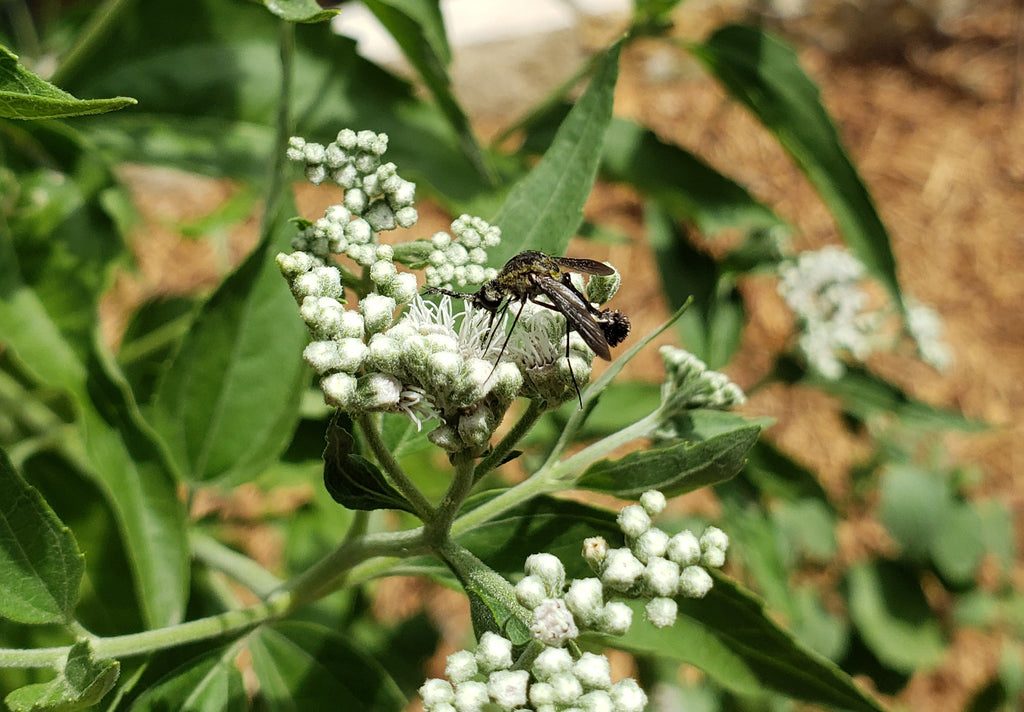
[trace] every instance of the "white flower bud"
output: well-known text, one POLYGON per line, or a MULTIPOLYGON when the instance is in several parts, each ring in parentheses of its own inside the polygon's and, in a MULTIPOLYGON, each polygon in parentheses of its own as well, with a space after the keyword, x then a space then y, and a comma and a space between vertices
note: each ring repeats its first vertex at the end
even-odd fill
POLYGON ((682 570, 679 580, 679 593, 690 598, 702 598, 710 591, 713 586, 713 579, 704 568, 697 566, 688 566, 682 570))
POLYGON ((325 152, 325 163, 331 170, 336 170, 344 166, 347 162, 349 157, 345 151, 339 146, 333 142, 327 145, 325 152))
POLYGON ((453 387, 461 373, 464 365, 462 357, 457 353, 445 351, 440 351, 430 354, 427 360, 427 378, 432 386, 447 390, 453 387))
POLYGON ((574 665, 573 670, 574 674, 584 687, 590 690, 609 690, 612 686, 610 664, 609 660, 603 655, 585 652, 574 665))
POLYGON ((590 537, 584 540, 582 555, 584 559, 594 571, 599 571, 608 553, 609 549, 607 542, 603 537, 598 536, 596 537, 590 537))
POLYGON ((416 208, 411 206, 403 206, 394 211, 394 218, 395 222, 399 227, 408 228, 416 224, 418 220, 418 212, 416 208))
POLYGON ((610 693, 604 690, 594 690, 585 694, 578 700, 577 705, 578 709, 582 712, 616 712, 610 693))
POLYGON ((619 601, 615 601, 607 604, 602 615, 599 627, 600 631, 610 635, 620 636, 625 634, 629 631, 632 621, 632 609, 624 603, 619 601))
POLYGON ((357 144, 357 136, 355 131, 348 128, 346 128, 339 131, 335 140, 338 145, 347 151, 350 151, 356 148, 357 144))
POLYGON ((637 538, 633 544, 632 549, 637 557, 641 562, 648 563, 651 559, 664 556, 670 539, 667 533, 656 527, 651 527, 637 538))
POLYGON ((464 682, 457 686, 455 693, 456 697, 455 705, 459 712, 481 712, 489 700, 489 694, 485 683, 471 680, 464 682))
POLYGON ((527 575, 515 585, 515 591, 517 599, 522 606, 531 610, 537 607, 548 595, 544 582, 536 576, 527 575))
POLYGON ((378 285, 389 285, 397 275, 397 269, 394 263, 388 260, 379 260, 370 266, 370 277, 373 282, 378 285))
POLYGON ((524 706, 527 701, 527 692, 529 680, 529 673, 525 670, 503 670, 492 673, 489 677, 487 685, 491 700, 504 710, 511 710, 524 706))
POLYGON ((503 403, 509 403, 517 397, 523 385, 523 377, 518 365, 508 361, 501 361, 493 371, 493 376, 491 382, 491 392, 503 403))
POLYGON ((361 314, 353 310, 345 310, 340 318, 337 330, 337 336, 340 338, 353 338, 362 340, 364 336, 364 320, 361 314))
POLYGON ((555 675, 571 671, 573 664, 573 660, 569 652, 563 648, 548 647, 541 651, 536 658, 532 666, 532 670, 538 681, 548 681, 555 675))
POLYGON ((455 699, 454 691, 450 682, 446 680, 438 679, 427 679, 418 691, 423 703, 425 709, 430 709, 439 704, 446 703, 453 703, 455 699))
POLYGON ((611 299, 617 292, 621 284, 621 277, 620 272, 616 271, 611 275, 604 276, 598 275, 591 276, 587 284, 585 292, 587 298, 591 303, 603 304, 611 299))
POLYGON ((320 185, 327 178, 327 170, 323 165, 317 164, 309 164, 304 171, 304 175, 307 181, 314 185, 320 185))
POLYGON ((343 289, 341 284, 340 273, 337 268, 328 266, 317 266, 310 271, 298 276, 292 283, 292 290, 296 297, 301 299, 307 296, 330 297, 337 299, 343 297, 343 289))
POLYGON ((636 582, 643 574, 644 566, 633 554, 628 548, 620 548, 609 551, 603 565, 600 577, 604 585, 617 591, 625 592, 632 588, 636 582))
POLYGON ((512 664, 511 652, 512 645, 510 641, 492 632, 488 631, 481 636, 475 654, 479 670, 484 673, 509 668, 512 664))
POLYGON ((325 397, 325 401, 328 405, 345 410, 350 409, 356 402, 357 379, 352 375, 345 373, 334 373, 322 379, 320 385, 325 397))
POLYGON ((659 514, 665 509, 667 502, 664 494, 656 490, 649 490, 641 495, 640 500, 640 504, 651 517, 655 516, 659 514))
POLYGON ((401 347, 397 340, 386 334, 378 333, 373 336, 369 342, 367 358, 373 369, 387 373, 395 373, 400 369, 402 352, 401 347))
POLYGON ((719 568, 723 566, 725 562, 725 550, 714 548, 709 548, 704 551, 701 556, 701 562, 704 566, 712 568, 719 568))
POLYGON ((346 164, 331 172, 331 179, 339 186, 346 189, 350 189, 357 185, 359 176, 354 166, 350 164, 346 164))
POLYGON ((330 341, 314 341, 307 345, 303 352, 303 358, 314 371, 321 375, 331 371, 342 370, 339 365, 338 342, 330 341))
POLYGON ((448 656, 446 660, 445 674, 447 678, 457 685, 470 680, 478 674, 478 669, 477 660, 474 654, 467 650, 461 650, 448 656))
POLYGON ((543 708, 553 707, 555 703, 554 689, 548 682, 536 682, 529 686, 529 699, 534 710, 539 710, 543 708))
POLYGON ((626 536, 634 539, 638 537, 650 528, 651 524, 650 517, 641 505, 628 505, 621 510, 617 518, 617 522, 621 531, 626 536))
POLYGON ((676 594, 680 572, 680 566, 675 562, 665 558, 655 557, 650 560, 645 568, 644 579, 650 593, 656 596, 670 597, 676 594))
POLYGON ((372 373, 359 379, 358 396, 362 407, 367 410, 384 410, 396 407, 401 395, 402 384, 398 379, 388 375, 379 373, 372 373))
POLYGON ((368 333, 372 334, 384 331, 393 325, 394 314, 397 304, 393 298, 371 293, 360 300, 359 305, 360 312, 364 319, 364 327, 368 333))
POLYGON ((296 161, 304 160, 304 149, 306 142, 304 138, 297 136, 293 136, 289 138, 286 152, 286 156, 289 160, 296 161))
POLYGON ((343 203, 347 210, 354 214, 362 215, 366 209, 368 201, 366 193, 361 188, 350 188, 345 191, 343 203))
POLYGON ((465 274, 467 284, 479 284, 485 281, 484 274, 484 269, 479 265, 476 264, 466 265, 465 274))
POLYGON ((604 609, 603 587, 600 580, 596 578, 587 578, 585 579, 576 579, 571 582, 564 598, 566 605, 581 627, 586 629, 594 627, 600 619, 604 609))
POLYGON ((373 229, 378 232, 386 231, 395 229, 397 223, 395 217, 394 213, 385 200, 376 200, 367 208, 363 216, 373 229))
MULTIPOLYGON (((450 244, 451 244, 452 238, 449 233, 441 231, 434 234, 430 239, 431 244, 435 247, 437 251, 441 251, 450 244)), ((442 256, 445 253, 441 252, 442 256)))
POLYGON ((561 561, 556 556, 546 553, 537 553, 527 557, 524 567, 526 573, 540 578, 544 583, 550 596, 558 596, 565 587, 565 569, 561 561))
POLYGON ((307 142, 304 147, 303 151, 305 161, 310 164, 321 163, 325 160, 325 149, 323 145, 318 143, 307 142))
POLYGON ((400 304, 407 304, 413 301, 417 295, 418 291, 417 279, 413 273, 398 273, 392 282, 390 286, 391 291, 390 295, 400 304))
POLYGON ((454 452, 462 449, 462 442, 456 430, 450 426, 442 424, 428 434, 428 439, 435 445, 448 452, 454 452))
POLYGON ((611 694, 613 704, 617 712, 643 712, 648 702, 647 696, 637 682, 631 678, 622 679, 612 687, 611 694))
POLYGON ((581 684, 572 673, 560 673, 551 677, 547 682, 551 685, 556 705, 569 705, 573 703, 581 697, 583 693, 583 689, 581 684))
POLYGON ((311 255, 301 251, 297 251, 290 254, 280 253, 276 256, 276 261, 284 276, 289 279, 294 279, 295 277, 308 271, 319 265, 319 261, 311 255))
POLYGON ((695 535, 690 530, 685 530, 674 535, 670 538, 666 552, 666 557, 683 567, 689 566, 695 564, 700 560, 701 552, 700 545, 695 535))
POLYGON ((364 362, 368 351, 367 347, 360 339, 350 338, 344 338, 337 341, 338 346, 339 370, 345 371, 351 373, 358 371, 362 366, 364 362))
POLYGON ((444 352, 452 354, 459 354, 459 347, 458 340, 449 333, 430 333, 425 336, 425 344, 429 351, 433 353, 438 352, 444 352))
POLYGON ((560 647, 569 641, 578 637, 579 631, 571 613, 562 599, 554 598, 547 598, 533 610, 533 621, 530 627, 531 634, 538 640, 546 645, 553 647, 560 647))
POLYGON ((360 245, 369 244, 372 240, 373 229, 369 223, 363 218, 357 218, 346 223, 344 231, 346 238, 355 245, 360 245))
POLYGON ((729 543, 729 539, 726 533, 714 526, 708 526, 705 530, 700 538, 700 544, 702 549, 719 549, 724 552, 728 549, 729 543))
POLYGON ((658 597, 650 600, 647 604, 645 610, 647 619, 656 627, 661 628, 669 627, 675 623, 678 612, 678 607, 676 601, 671 598, 663 597, 658 597))

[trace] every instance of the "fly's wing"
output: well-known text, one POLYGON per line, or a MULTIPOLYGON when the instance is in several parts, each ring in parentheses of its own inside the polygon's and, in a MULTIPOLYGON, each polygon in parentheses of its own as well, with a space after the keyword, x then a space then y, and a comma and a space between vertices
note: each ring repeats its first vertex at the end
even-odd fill
POLYGON ((599 261, 584 258, 554 257, 555 262, 561 267, 567 270, 585 274, 607 276, 614 274, 615 270, 611 267, 599 261))
POLYGON ((555 310, 563 314, 570 326, 578 332, 588 346, 600 357, 605 360, 610 360, 610 349, 601 327, 591 316, 590 312, 592 308, 579 294, 575 289, 571 289, 561 282, 542 275, 534 280, 540 292, 550 299, 555 310))

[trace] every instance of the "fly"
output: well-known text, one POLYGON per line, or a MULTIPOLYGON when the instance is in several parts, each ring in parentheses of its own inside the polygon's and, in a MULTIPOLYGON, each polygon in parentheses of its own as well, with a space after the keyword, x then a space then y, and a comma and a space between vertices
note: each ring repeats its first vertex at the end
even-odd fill
MULTIPOLYGON (((494 278, 485 282, 476 293, 461 293, 434 287, 427 288, 427 293, 437 293, 468 300, 475 306, 490 312, 492 328, 496 319, 499 324, 513 302, 518 302, 521 307, 528 301, 563 314, 567 322, 566 341, 566 357, 569 357, 569 331, 575 330, 596 355, 610 361, 610 348, 622 342, 628 334, 630 327, 628 318, 617 310, 598 309, 572 284, 569 272, 606 276, 614 274, 614 269, 601 262, 583 258, 556 257, 537 251, 530 250, 519 253, 510 259, 494 278), (542 295, 548 302, 538 300, 542 295)), ((500 362, 521 313, 521 308, 516 312, 513 322, 499 353, 496 363, 500 362)), ((582 408, 582 397, 570 363, 570 374, 582 408)), ((492 330, 488 345, 496 332, 492 330)))

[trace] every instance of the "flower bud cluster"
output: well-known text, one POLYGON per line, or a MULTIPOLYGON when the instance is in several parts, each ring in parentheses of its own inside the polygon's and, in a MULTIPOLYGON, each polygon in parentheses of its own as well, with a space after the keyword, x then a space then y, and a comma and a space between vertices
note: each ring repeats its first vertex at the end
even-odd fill
POLYGON ((588 538, 584 544, 584 558, 597 574, 606 591, 630 597, 648 599, 645 613, 648 620, 657 627, 671 626, 675 621, 678 610, 674 597, 702 598, 711 590, 714 581, 706 569, 723 566, 729 541, 723 531, 709 526, 699 539, 689 530, 671 535, 652 525, 651 518, 664 508, 664 495, 652 490, 642 495, 640 504, 627 506, 621 510, 617 521, 626 541, 625 548, 611 549, 602 537, 588 538))
POLYGON ((926 305, 911 298, 907 300, 907 329, 917 346, 919 355, 923 361, 939 371, 946 371, 952 363, 952 353, 948 345, 943 340, 943 320, 937 311, 926 305))
POLYGON ((661 347, 659 351, 665 365, 666 379, 662 386, 662 402, 668 413, 673 414, 683 411, 699 408, 723 409, 742 404, 746 401, 743 391, 723 373, 708 369, 706 364, 692 354, 682 349, 666 345, 661 347))
POLYGON ((412 226, 418 217, 414 204, 415 184, 399 177, 394 163, 382 163, 382 157, 387 149, 388 139, 387 134, 345 129, 339 132, 335 141, 325 146, 295 136, 290 139, 286 155, 290 159, 304 164, 306 178, 317 186, 327 178, 345 189, 344 206, 350 213, 364 220, 372 231, 377 232, 412 226))
POLYGON ((816 251, 804 252, 780 268, 778 290, 796 316, 799 330, 798 347, 810 367, 826 378, 839 379, 846 370, 841 356, 847 354, 860 361, 865 360, 875 348, 873 336, 878 330, 881 319, 879 312, 869 310, 868 295, 860 285, 866 274, 865 266, 846 250, 831 245, 816 251))
POLYGON ((584 652, 577 661, 564 648, 545 648, 534 660, 530 669, 513 669, 511 641, 488 631, 481 636, 476 652, 462 650, 448 656, 445 674, 448 679, 428 679, 419 690, 425 712, 481 712, 486 709, 550 712, 560 712, 564 710, 589 710, 613 712, 641 712, 647 706, 647 696, 635 681, 628 678, 612 684, 610 664, 606 656, 584 652))
POLYGON ((555 311, 528 302, 521 307, 520 317, 508 349, 509 358, 519 364, 523 372, 524 382, 523 394, 529 397, 539 397, 550 403, 561 403, 576 396, 573 378, 581 389, 590 381, 594 353, 575 331, 569 334, 569 355, 565 357, 566 323, 565 317, 555 311))
POLYGON ((426 286, 450 289, 467 285, 477 285, 494 278, 497 273, 496 269, 485 266, 487 262, 487 249, 498 245, 501 240, 501 229, 491 225, 482 219, 463 214, 451 223, 451 232, 437 232, 430 240, 431 247, 424 272, 426 286))

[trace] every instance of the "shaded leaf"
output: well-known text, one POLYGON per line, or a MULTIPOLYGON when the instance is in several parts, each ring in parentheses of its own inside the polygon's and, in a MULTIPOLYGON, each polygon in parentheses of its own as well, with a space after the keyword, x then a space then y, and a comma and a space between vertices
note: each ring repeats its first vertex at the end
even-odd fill
POLYGON ((502 229, 502 243, 488 254, 493 266, 500 266, 515 254, 528 249, 536 249, 552 254, 563 254, 570 240, 582 221, 583 207, 591 191, 597 172, 605 133, 610 122, 621 44, 617 43, 605 52, 586 90, 562 123, 551 145, 536 166, 512 188, 503 205, 491 221, 502 229))
POLYGON ((322 626, 305 623, 287 622, 261 628, 248 640, 253 660, 253 667, 260 684, 258 701, 262 710, 291 712, 295 710, 335 709, 343 702, 345 710, 372 712, 400 712, 407 702, 396 684, 382 667, 336 632, 322 626))
POLYGON ((894 562, 877 560, 853 566, 847 573, 848 599, 851 618, 864 641, 881 662, 895 670, 908 673, 937 664, 946 648, 939 624, 929 606, 915 572, 894 562))
MULTIPOLYGON (((699 667, 726 688, 742 695, 759 696, 769 689, 803 701, 833 705, 845 709, 869 712, 880 712, 883 708, 862 692, 838 666, 804 647, 769 618, 760 602, 750 593, 720 576, 716 576, 714 586, 706 597, 698 600, 678 598, 679 618, 674 626, 658 630, 645 622, 637 622, 625 637, 605 640, 610 645, 633 651, 665 656, 699 667)), ((635 617, 640 617, 639 604, 635 604, 635 617)))
POLYGON ((810 181, 834 215, 843 238, 855 254, 887 289, 898 304, 903 304, 888 234, 878 214, 871 196, 845 152, 835 128, 821 102, 818 88, 803 71, 793 50, 778 38, 757 27, 732 25, 719 29, 703 44, 691 45, 690 49, 707 67, 733 97, 748 107, 765 127, 772 131, 810 181))
POLYGON ((177 710, 183 712, 243 712, 250 709, 241 674, 234 661, 238 653, 238 645, 233 645, 206 654, 193 659, 174 670, 148 689, 134 701, 130 709, 141 712, 151 710, 177 710))
POLYGON ((745 425, 698 442, 683 442, 668 447, 634 451, 617 460, 601 460, 590 466, 576 482, 574 486, 634 500, 650 488, 660 490, 669 498, 730 479, 737 474, 744 464, 746 453, 755 442, 760 431, 760 426, 745 425))
POLYGON ((276 247, 284 249, 295 229, 286 218, 294 209, 287 200, 280 208, 263 241, 221 285, 203 307, 185 337, 180 350, 163 375, 151 412, 154 425, 170 445, 175 460, 187 480, 198 482, 230 478, 238 480, 251 479, 285 449, 298 420, 300 399, 308 378, 305 364, 298 357, 307 340, 306 329, 296 313, 296 305, 273 258, 276 247))
POLYGON ((329 20, 340 11, 335 8, 323 8, 314 0, 259 0, 274 15, 289 22, 306 23, 315 23, 329 20))
POLYGON ((919 561, 927 559, 939 530, 945 525, 946 512, 952 503, 948 480, 943 476, 908 465, 892 465, 883 473, 880 485, 880 519, 905 553, 919 561))
POLYGON ((17 689, 6 696, 4 700, 12 712, 69 712, 73 710, 86 709, 96 704, 113 687, 119 674, 120 664, 115 660, 94 658, 88 642, 83 641, 71 646, 64 667, 53 681, 25 686, 17 689))
POLYGON ((985 553, 981 517, 970 504, 954 500, 947 509, 942 524, 932 540, 931 559, 944 578, 958 585, 967 585, 971 583, 985 553))
POLYGON ((414 509, 400 493, 389 483, 381 470, 372 462, 355 453, 353 437, 346 428, 341 415, 337 413, 332 417, 327 433, 327 446, 324 452, 324 477, 325 487, 335 501, 349 509, 359 510, 396 509, 414 513, 414 509))
POLYGON ((37 490, 28 484, 14 468, 4 452, 0 451, 0 542, 0 617, 31 624, 64 622, 70 619, 77 599, 84 567, 84 559, 71 532, 58 518, 37 490))
POLYGON ((765 493, 792 501, 808 498, 821 502, 834 511, 827 494, 813 471, 797 462, 765 439, 759 439, 748 453, 748 461, 743 471, 744 476, 765 493))
POLYGON ((19 64, 17 55, 0 45, 0 118, 15 119, 47 119, 104 113, 117 110, 137 103, 135 99, 127 97, 118 97, 106 99, 79 99, 38 77, 19 64))

